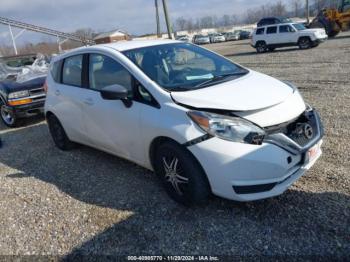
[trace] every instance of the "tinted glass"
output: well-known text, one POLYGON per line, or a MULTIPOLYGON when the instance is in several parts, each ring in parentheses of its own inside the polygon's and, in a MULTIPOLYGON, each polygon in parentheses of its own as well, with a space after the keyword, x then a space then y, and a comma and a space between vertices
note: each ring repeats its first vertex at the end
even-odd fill
POLYGON ((277 33, 277 27, 268 27, 267 30, 267 34, 272 34, 277 33))
POLYGON ((89 63, 89 80, 90 88, 97 90, 100 90, 105 87, 116 84, 123 86, 131 92, 132 90, 132 78, 129 72, 125 68, 112 58, 103 55, 97 54, 90 54, 89 63))
POLYGON ((184 91, 198 88, 199 84, 215 79, 223 75, 233 74, 237 77, 243 73, 247 73, 248 71, 214 53, 207 50, 191 44, 180 43, 169 44, 147 47, 125 51, 124 54, 133 62, 151 79, 167 90, 178 91, 184 91))
POLYGON ((82 61, 83 55, 79 55, 75 56, 69 57, 64 60, 63 72, 62 77, 62 82, 65 84, 75 86, 81 86, 82 61))
POLYGON ((258 28, 256 32, 257 36, 258 35, 264 34, 265 28, 258 28))
POLYGON ((306 27, 302 24, 293 24, 294 27, 299 31, 306 30, 306 27))
POLYGON ((61 61, 57 61, 53 63, 51 63, 50 68, 50 72, 52 77, 55 82, 60 82, 60 77, 61 65, 61 61))

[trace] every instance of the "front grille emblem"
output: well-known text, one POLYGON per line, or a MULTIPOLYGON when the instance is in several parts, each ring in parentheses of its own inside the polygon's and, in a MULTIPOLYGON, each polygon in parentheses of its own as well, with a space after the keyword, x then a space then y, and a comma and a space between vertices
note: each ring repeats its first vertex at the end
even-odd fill
POLYGON ((313 138, 314 132, 312 126, 306 123, 305 123, 303 127, 303 132, 305 137, 310 140, 311 139, 313 138))

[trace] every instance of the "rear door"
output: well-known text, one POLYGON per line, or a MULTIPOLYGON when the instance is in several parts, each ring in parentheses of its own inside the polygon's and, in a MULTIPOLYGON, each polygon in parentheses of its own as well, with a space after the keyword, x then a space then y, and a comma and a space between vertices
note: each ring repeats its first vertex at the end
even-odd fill
POLYGON ((85 90, 82 83, 83 55, 79 54, 68 57, 63 60, 62 71, 60 82, 54 85, 52 92, 56 102, 55 105, 54 112, 62 124, 69 138, 74 141, 86 144, 88 143, 87 138, 86 128, 83 120, 83 116, 82 112, 83 106, 81 98, 84 96, 85 90))
POLYGON ((280 44, 279 37, 277 31, 277 26, 268 26, 266 30, 266 41, 268 45, 280 44))

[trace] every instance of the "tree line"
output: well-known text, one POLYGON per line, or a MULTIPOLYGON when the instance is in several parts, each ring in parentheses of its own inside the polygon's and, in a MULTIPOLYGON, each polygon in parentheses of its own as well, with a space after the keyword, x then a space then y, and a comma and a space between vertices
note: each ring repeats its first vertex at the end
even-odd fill
MULTIPOLYGON (((261 18, 271 16, 305 17, 306 17, 306 0, 291 0, 288 5, 281 0, 278 0, 271 3, 264 4, 254 8, 248 9, 243 15, 225 14, 219 17, 215 15, 209 16, 205 16, 194 19, 192 18, 179 17, 175 20, 173 28, 177 31, 181 31, 186 30, 191 31, 206 28, 213 28, 224 27, 242 24, 250 24, 257 23, 261 18)), ((310 15, 314 16, 322 9, 326 7, 337 7, 339 3, 339 0, 310 0, 310 15)))

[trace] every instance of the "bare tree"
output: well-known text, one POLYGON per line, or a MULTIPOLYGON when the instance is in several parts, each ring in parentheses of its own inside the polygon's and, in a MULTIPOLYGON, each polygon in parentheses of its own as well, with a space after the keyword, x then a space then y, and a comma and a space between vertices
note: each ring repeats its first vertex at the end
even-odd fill
POLYGON ((187 21, 184 17, 181 17, 177 18, 175 22, 176 28, 178 30, 182 31, 186 29, 186 25, 187 21))
POLYGON ((292 4, 293 12, 294 10, 294 15, 295 17, 299 17, 300 11, 302 9, 302 5, 301 0, 293 0, 292 4))

